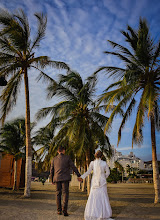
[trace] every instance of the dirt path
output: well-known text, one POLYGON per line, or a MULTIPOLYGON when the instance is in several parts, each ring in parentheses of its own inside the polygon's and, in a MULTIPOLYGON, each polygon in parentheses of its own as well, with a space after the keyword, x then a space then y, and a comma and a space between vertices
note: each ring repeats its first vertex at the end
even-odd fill
MULTIPOLYGON (((21 190, 15 193, 11 190, 5 189, 0 188, 0 220, 10 220, 14 219, 19 220, 59 220, 66 219, 66 217, 62 216, 57 216, 56 210, 55 195, 55 188, 52 184, 45 183, 44 187, 41 183, 32 183, 32 195, 30 199, 22 199, 23 191, 21 190)), ((150 220, 148 219, 160 220, 160 204, 154 205, 153 201, 154 195, 153 185, 149 184, 108 184, 108 188, 109 196, 113 212, 113 218, 116 220, 150 220)), ((77 187, 70 187, 70 194, 69 207, 68 211, 70 215, 67 219, 69 220, 83 220, 83 215, 85 206, 87 199, 86 193, 83 193, 78 190, 77 187)))

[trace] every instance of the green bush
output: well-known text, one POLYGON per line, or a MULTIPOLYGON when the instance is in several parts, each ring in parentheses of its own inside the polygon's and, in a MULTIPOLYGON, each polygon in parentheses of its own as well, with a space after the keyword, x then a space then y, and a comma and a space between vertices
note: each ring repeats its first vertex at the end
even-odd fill
POLYGON ((108 178, 107 177, 107 182, 112 183, 118 183, 116 182, 121 181, 122 178, 121 173, 116 169, 118 168, 114 168, 110 170, 110 174, 108 178))

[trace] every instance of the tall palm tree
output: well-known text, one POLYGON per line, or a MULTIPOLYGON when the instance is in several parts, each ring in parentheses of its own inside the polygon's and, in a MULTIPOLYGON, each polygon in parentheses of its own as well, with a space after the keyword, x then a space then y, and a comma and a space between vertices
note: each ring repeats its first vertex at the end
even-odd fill
POLYGON ((40 41, 44 38, 46 29, 47 19, 44 15, 39 13, 35 14, 38 22, 37 34, 35 34, 35 38, 31 41, 30 33, 30 29, 27 17, 23 11, 24 10, 19 10, 14 15, 5 10, 0 10, 0 23, 1 27, 0 36, 0 77, 7 77, 8 81, 7 85, 4 89, 0 98, 2 102, 2 109, 1 107, 2 114, 1 119, 3 124, 4 123, 6 116, 12 108, 16 103, 17 97, 22 79, 24 77, 25 92, 26 110, 26 166, 25 187, 24 196, 29 198, 30 194, 31 179, 32 171, 32 154, 31 149, 30 126, 30 111, 29 92, 28 75, 28 71, 32 68, 40 71, 40 77, 43 76, 49 79, 46 74, 42 70, 48 65, 58 68, 68 69, 68 67, 65 63, 61 62, 52 61, 46 56, 41 56, 35 57, 35 51, 40 45, 40 41))
MULTIPOLYGON (((96 82, 96 76, 88 77, 86 81, 84 82, 79 74, 75 72, 71 72, 66 75, 60 75, 57 83, 54 79, 47 89, 48 94, 48 98, 52 98, 55 96, 61 98, 61 101, 57 103, 53 106, 44 108, 40 110, 37 114, 37 119, 40 119, 50 114, 52 117, 50 124, 55 123, 59 123, 59 130, 57 134, 54 139, 57 147, 60 144, 67 146, 68 153, 71 152, 75 155, 78 161, 82 160, 86 162, 87 168, 90 162, 93 157, 95 149, 99 146, 103 149, 108 156, 111 152, 109 138, 104 134, 103 130, 108 118, 99 112, 100 108, 95 108, 96 104, 93 99, 95 90, 96 82)), ((88 184, 89 186, 89 179, 88 184)))
POLYGON ((104 101, 106 104, 106 111, 110 110, 110 106, 115 102, 116 106, 112 112, 106 125, 106 131, 111 125, 113 120, 116 115, 120 113, 120 108, 124 109, 124 114, 122 114, 123 118, 118 132, 118 145, 121 138, 121 132, 127 120, 131 114, 135 106, 137 111, 135 124, 133 129, 132 140, 132 144, 138 144, 142 143, 143 139, 143 134, 142 129, 144 125, 146 115, 151 125, 152 156, 153 172, 153 176, 155 192, 155 198, 154 202, 156 203, 160 202, 160 185, 156 149, 156 141, 155 130, 159 128, 159 115, 160 79, 160 42, 156 43, 151 37, 147 23, 145 19, 140 18, 138 30, 134 30, 129 25, 127 31, 121 31, 122 35, 125 37, 125 41, 130 45, 130 49, 114 42, 110 41, 109 42, 116 51, 115 52, 107 51, 104 53, 110 54, 120 59, 125 63, 124 68, 109 66, 99 68, 96 73, 103 70, 107 72, 109 76, 113 76, 118 80, 109 86, 102 95, 99 102, 104 101))
POLYGON ((21 118, 17 119, 16 119, 10 122, 5 123, 3 127, 0 130, 0 148, 2 151, 11 155, 13 155, 14 159, 14 181, 13 190, 16 190, 17 188, 17 160, 23 157, 24 159, 25 155, 25 119, 21 118))

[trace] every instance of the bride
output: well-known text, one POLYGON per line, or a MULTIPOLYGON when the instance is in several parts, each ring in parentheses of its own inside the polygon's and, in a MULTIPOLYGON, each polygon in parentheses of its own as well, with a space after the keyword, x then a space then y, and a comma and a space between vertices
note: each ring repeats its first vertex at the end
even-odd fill
POLYGON ((112 220, 114 219, 110 218, 112 216, 112 212, 111 207, 109 201, 107 190, 107 185, 106 178, 109 176, 110 172, 109 168, 106 162, 102 160, 101 159, 102 155, 103 155, 101 151, 100 150, 96 152, 95 157, 96 159, 90 163, 89 167, 86 173, 85 173, 78 178, 79 181, 83 181, 91 172, 93 169, 93 175, 91 183, 91 188, 87 203, 85 209, 85 211, 84 216, 85 220, 112 220))

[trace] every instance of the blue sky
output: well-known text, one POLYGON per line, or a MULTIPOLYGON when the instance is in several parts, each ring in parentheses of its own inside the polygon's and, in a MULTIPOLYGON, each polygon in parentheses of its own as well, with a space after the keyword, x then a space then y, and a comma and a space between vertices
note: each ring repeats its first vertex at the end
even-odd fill
MULTIPOLYGON (((39 55, 47 55, 53 60, 63 61, 70 65, 70 67, 80 73, 83 79, 90 75, 99 67, 105 65, 123 66, 123 63, 111 56, 103 54, 103 51, 111 49, 106 40, 111 40, 124 45, 124 40, 119 30, 126 30, 127 23, 134 28, 138 27, 139 16, 144 17, 148 20, 153 37, 157 42, 160 37, 160 17, 159 13, 160 9, 160 0, 72 0, 0 0, 0 8, 7 8, 10 12, 22 7, 28 16, 30 24, 32 37, 36 29, 36 20, 34 16, 34 12, 42 12, 47 13, 48 20, 45 40, 41 41, 41 47, 35 52, 39 55)), ((32 70, 29 72, 30 94, 31 120, 35 120, 35 114, 40 108, 52 105, 57 101, 55 100, 47 100, 45 91, 46 85, 41 82, 36 83, 36 77, 39 75, 37 71, 32 70)), ((146 118, 146 125, 144 128, 144 141, 141 147, 134 146, 133 151, 135 154, 145 160, 151 160, 151 154, 150 126, 146 118)), ((131 145, 132 141, 131 140, 133 124, 135 118, 135 114, 133 114, 123 131, 122 135, 122 139, 117 149, 124 154, 128 154, 132 150, 131 145)), ((12 119, 16 117, 25 115, 25 108, 24 87, 22 83, 17 105, 10 114, 8 119, 12 119)), ((113 79, 107 79, 107 76, 101 73, 98 78, 97 91, 98 96, 109 84, 113 82, 113 79)), ((121 118, 117 117, 114 122, 109 136, 111 144, 116 146, 117 140, 117 133, 121 118)), ((62 71, 51 69, 47 69, 46 72, 56 79, 57 75, 62 71)), ((157 149, 158 157, 160 160, 160 133, 157 133, 157 149)), ((48 122, 49 118, 38 123, 38 127, 44 126, 48 122)))

